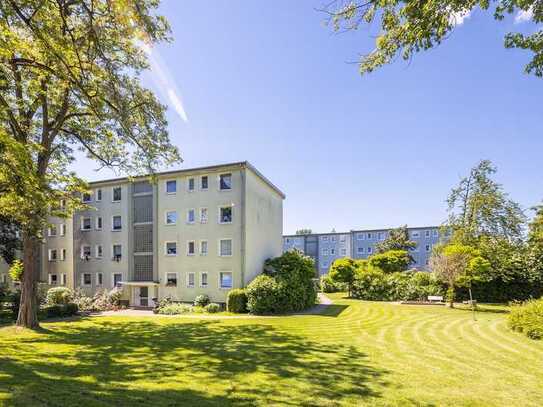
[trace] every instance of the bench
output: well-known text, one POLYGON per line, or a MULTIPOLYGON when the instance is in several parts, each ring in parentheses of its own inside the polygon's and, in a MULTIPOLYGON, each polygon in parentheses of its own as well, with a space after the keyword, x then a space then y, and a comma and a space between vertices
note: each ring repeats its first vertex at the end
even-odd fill
POLYGON ((429 302, 443 302, 443 296, 428 296, 427 298, 429 302))

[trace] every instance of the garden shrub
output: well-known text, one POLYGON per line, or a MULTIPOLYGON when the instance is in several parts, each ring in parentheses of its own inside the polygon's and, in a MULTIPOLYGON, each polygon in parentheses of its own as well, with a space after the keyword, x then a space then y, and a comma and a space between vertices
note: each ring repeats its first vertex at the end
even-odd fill
POLYGON ((54 287, 47 290, 46 300, 46 304, 51 305, 56 305, 67 304, 73 300, 73 291, 66 287, 54 287))
POLYGON ((221 310, 221 306, 219 304, 215 303, 208 303, 204 308, 207 313, 216 313, 220 311, 221 310))
POLYGON ((287 308, 286 305, 281 297, 279 285, 275 279, 267 275, 260 275, 253 280, 247 287, 246 291, 248 300, 247 305, 247 309, 251 312, 256 314, 275 313, 286 312, 282 310, 287 308))
POLYGON ((530 300, 518 305, 514 305, 508 317, 508 323, 512 330, 524 333, 527 336, 532 339, 543 339, 543 298, 536 300, 530 300))
POLYGON ((201 294, 196 297, 194 301, 194 305, 197 306, 204 307, 210 303, 210 299, 208 295, 204 294, 201 294))
POLYGON ((50 305, 42 309, 39 314, 43 318, 55 318, 66 317, 76 315, 78 311, 78 306, 74 303, 68 303, 64 304, 56 304, 50 305))
POLYGON ((407 269, 412 260, 409 254, 406 250, 390 250, 385 252, 372 255, 368 259, 368 263, 370 267, 378 268, 386 273, 400 272, 407 269))
POLYGON ((361 270, 357 273, 352 289, 352 296, 359 299, 377 301, 387 301, 391 299, 389 283, 386 275, 382 270, 370 267, 369 268, 361 270))
POLYGON ((320 277, 320 290, 325 293, 332 293, 341 291, 338 287, 340 283, 335 282, 329 275, 325 275, 320 277))
POLYGON ((228 292, 226 307, 229 312, 238 313, 247 313, 247 295, 244 289, 233 289, 228 292))
POLYGON ((192 306, 188 304, 178 303, 171 303, 159 308, 158 311, 159 314, 170 315, 176 315, 181 314, 188 313, 192 311, 192 306))

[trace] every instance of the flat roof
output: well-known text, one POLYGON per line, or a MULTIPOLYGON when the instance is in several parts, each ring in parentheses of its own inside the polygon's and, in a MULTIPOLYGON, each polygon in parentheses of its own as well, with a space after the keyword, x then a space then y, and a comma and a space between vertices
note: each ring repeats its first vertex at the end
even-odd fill
POLYGON ((164 176, 182 174, 194 172, 215 170, 223 168, 234 167, 246 168, 251 170, 254 173, 273 190, 277 193, 285 200, 286 195, 248 161, 242 161, 240 162, 236 162, 213 165, 183 169, 163 171, 152 174, 142 175, 131 177, 121 177, 89 182, 89 185, 94 186, 108 183, 127 182, 139 180, 153 176, 164 176))
MULTIPOLYGON (((299 234, 295 234, 283 235, 283 237, 294 237, 311 236, 334 235, 340 235, 353 233, 366 232, 371 232, 388 231, 393 229, 397 229, 397 227, 389 227, 391 228, 369 229, 352 230, 345 232, 325 232, 321 233, 299 234)), ((431 226, 409 227, 408 225, 407 230, 416 229, 429 229, 438 228, 441 226, 431 226)))

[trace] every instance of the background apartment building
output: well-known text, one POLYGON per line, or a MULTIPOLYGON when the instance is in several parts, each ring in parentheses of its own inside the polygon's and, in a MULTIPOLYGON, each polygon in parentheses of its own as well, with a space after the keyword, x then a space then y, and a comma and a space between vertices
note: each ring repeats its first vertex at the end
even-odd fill
POLYGON ((122 287, 125 298, 134 306, 153 306, 153 299, 169 296, 178 301, 192 301, 199 294, 208 294, 212 301, 225 302, 229 289, 245 286, 262 271, 264 260, 281 254, 282 218, 282 203, 285 195, 248 162, 229 164, 160 173, 153 184, 146 177, 133 180, 122 178, 90 183, 91 193, 81 197, 90 209, 77 212, 70 220, 51 219, 51 228, 47 231, 42 256, 42 280, 51 284, 79 288, 91 294, 103 289, 122 287))
MULTIPOLYGON (((302 235, 287 235, 283 237, 283 252, 295 248, 301 251, 315 260, 315 266, 319 276, 327 274, 332 263, 338 258, 349 257, 356 259, 365 259, 373 254, 377 243, 386 239, 390 229, 377 229, 375 230, 354 230, 342 233, 326 233, 302 235)), ((421 227, 407 228, 411 240, 417 243, 417 247, 409 251, 415 262, 410 266, 420 270, 428 270, 429 259, 433 246, 439 242, 441 237, 439 227, 431 226, 427 227, 421 227)))

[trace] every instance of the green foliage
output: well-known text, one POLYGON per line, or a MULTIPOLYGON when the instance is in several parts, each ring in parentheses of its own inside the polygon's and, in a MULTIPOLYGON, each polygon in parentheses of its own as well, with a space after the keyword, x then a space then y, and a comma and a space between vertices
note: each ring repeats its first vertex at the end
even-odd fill
POLYGON ((246 292, 244 289, 233 289, 228 292, 226 305, 227 311, 234 313, 247 313, 247 304, 248 300, 246 292))
MULTIPOLYGON (((475 9, 488 10, 491 3, 487 0, 467 0, 463 1, 451 0, 428 2, 393 0, 379 2, 356 0, 347 2, 336 0, 327 4, 323 11, 329 16, 327 22, 335 31, 356 30, 364 25, 381 27, 381 31, 375 39, 375 48, 370 52, 363 52, 359 66, 361 74, 369 73, 400 58, 410 61, 414 54, 427 50, 439 45, 450 36, 455 27, 475 9)), ((543 30, 536 31, 530 34, 508 33, 505 37, 505 47, 524 49, 532 52, 534 58, 525 66, 525 72, 534 74, 539 77, 543 76, 543 30)), ((535 24, 543 22, 543 9, 539 0, 497 0, 492 4, 496 4, 493 15, 496 20, 500 21, 508 14, 531 11, 530 20, 535 24)))
POLYGON ((371 267, 376 267, 380 269, 386 273, 391 273, 405 271, 408 267, 412 260, 411 257, 406 250, 391 250, 373 255, 368 258, 368 262, 371 267))
POLYGON ((181 314, 188 313, 192 312, 192 306, 188 304, 178 303, 170 303, 166 305, 158 308, 158 312, 159 314, 170 315, 176 315, 181 314))
POLYGON ((24 270, 23 263, 19 260, 14 260, 9 270, 9 275, 12 280, 12 281, 16 281, 20 282, 22 278, 24 270))
POLYGON ((334 261, 332 265, 328 274, 331 280, 335 283, 343 283, 347 285, 349 294, 350 295, 351 290, 354 279, 358 268, 357 264, 353 259, 349 258, 341 258, 334 261))
POLYGON ((275 278, 264 274, 258 276, 248 285, 246 289, 248 301, 247 308, 250 312, 257 314, 270 314, 287 312, 289 307, 285 299, 282 294, 282 288, 275 278))
POLYGON ((3 258, 7 264, 12 264, 16 257, 17 251, 22 249, 22 241, 19 234, 19 229, 18 225, 13 222, 8 218, 0 215, 0 258, 3 258))
POLYGON ((308 235, 312 234, 312 229, 304 228, 305 229, 300 229, 296 230, 295 234, 298 235, 308 235))
POLYGON ((363 269, 358 272, 352 288, 352 296, 359 299, 375 301, 387 301, 392 299, 390 293, 390 286, 386 275, 383 271, 376 268, 366 268, 368 269, 363 269))
MULTIPOLYGON (((390 251, 405 251, 409 252, 409 250, 414 248, 417 246, 416 242, 409 239, 409 234, 408 229, 406 225, 390 230, 386 239, 380 242, 375 245, 375 250, 377 254, 384 253, 390 251)), ((412 263, 412 259, 410 256, 410 260, 412 263)))
POLYGON ((216 313, 221 311, 221 307, 219 304, 215 303, 208 303, 204 308, 206 313, 216 313))
POLYGON ((47 290, 46 303, 49 305, 61 305, 70 303, 73 299, 73 291, 66 287, 54 287, 47 290))
POLYGON ((78 310, 78 306, 74 303, 61 303, 49 305, 41 310, 40 313, 42 318, 59 318, 72 316, 77 314, 78 310))
POLYGON ((508 324, 514 331, 522 332, 532 339, 543 339, 543 298, 536 300, 531 300, 519 305, 513 306, 509 315, 508 316, 508 324))
POLYGON ((335 292, 346 291, 348 288, 346 284, 334 281, 328 274, 326 275, 321 276, 320 281, 320 288, 322 292, 327 293, 331 293, 335 292))
POLYGON ((194 301, 194 305, 197 306, 204 307, 210 303, 210 299, 208 295, 204 294, 201 294, 196 297, 194 301))

